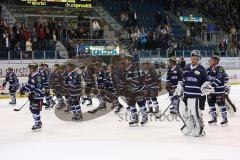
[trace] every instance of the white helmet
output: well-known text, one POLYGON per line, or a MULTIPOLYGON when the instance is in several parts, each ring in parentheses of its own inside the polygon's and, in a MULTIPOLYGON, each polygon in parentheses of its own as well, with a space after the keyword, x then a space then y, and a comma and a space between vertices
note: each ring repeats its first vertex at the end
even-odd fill
POLYGON ((191 53, 191 57, 196 56, 194 57, 198 57, 199 61, 201 59, 201 55, 199 50, 193 50, 191 53))

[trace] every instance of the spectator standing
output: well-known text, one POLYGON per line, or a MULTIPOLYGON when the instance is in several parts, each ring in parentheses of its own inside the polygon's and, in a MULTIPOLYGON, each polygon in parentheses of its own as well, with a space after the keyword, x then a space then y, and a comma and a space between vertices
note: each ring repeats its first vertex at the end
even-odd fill
POLYGON ((98 37, 99 29, 100 31, 100 26, 97 20, 95 19, 92 24, 94 37, 98 37))
POLYGON ((56 33, 54 29, 52 37, 53 35, 52 39, 53 37, 53 49, 56 50, 56 48, 57 38, 56 33))
POLYGON ((24 58, 28 58, 32 57, 32 50, 33 52, 32 45, 30 37, 26 42, 26 53, 24 58))
POLYGON ((32 48, 35 49, 37 48, 37 35, 38 37, 36 30, 36 28, 33 28, 31 35, 32 37, 31 36, 32 42, 32 48))
POLYGON ((41 50, 45 50, 45 42, 46 32, 45 34, 44 29, 42 26, 38 32, 38 49, 41 50))
POLYGON ((146 49, 147 41, 147 36, 148 36, 145 32, 143 28, 140 34, 139 41, 139 46, 140 44, 139 48, 145 50, 146 49))
POLYGON ((10 39, 11 35, 10 37, 9 33, 7 33, 5 34, 4 35, 3 43, 4 45, 3 44, 4 48, 3 48, 5 53, 5 57, 7 55, 11 48, 11 37, 10 39))

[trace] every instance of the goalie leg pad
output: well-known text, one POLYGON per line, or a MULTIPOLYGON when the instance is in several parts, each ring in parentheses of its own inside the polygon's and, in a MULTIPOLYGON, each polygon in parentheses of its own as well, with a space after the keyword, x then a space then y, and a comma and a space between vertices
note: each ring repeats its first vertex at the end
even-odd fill
POLYGON ((184 135, 188 135, 192 132, 193 124, 191 120, 190 122, 190 116, 189 118, 188 110, 186 104, 187 103, 185 103, 181 100, 180 99, 178 110, 178 114, 183 122, 184 124, 182 128, 181 127, 181 131, 184 135))
POLYGON ((187 102, 188 104, 189 114, 194 125, 194 127, 193 127, 191 135, 197 137, 202 136, 204 132, 204 126, 203 122, 202 115, 201 111, 199 107, 199 99, 197 98, 188 98, 188 102, 187 102))

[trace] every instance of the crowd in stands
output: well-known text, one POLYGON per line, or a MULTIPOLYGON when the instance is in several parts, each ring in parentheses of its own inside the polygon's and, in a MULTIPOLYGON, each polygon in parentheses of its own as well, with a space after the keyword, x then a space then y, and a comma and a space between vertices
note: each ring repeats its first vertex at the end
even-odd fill
POLYGON ((67 34, 67 38, 71 40, 76 39, 102 39, 103 37, 103 25, 101 20, 99 19, 93 19, 91 22, 90 20, 85 18, 80 14, 79 13, 77 25, 69 28, 67 34))
MULTIPOLYGON (((148 28, 144 27, 140 22, 139 18, 139 14, 136 10, 132 9, 131 8, 133 1, 128 1, 128 8, 122 8, 122 11, 120 15, 120 20, 124 27, 124 34, 122 35, 122 39, 126 40, 130 40, 130 42, 129 47, 131 51, 135 51, 135 49, 142 50, 168 50, 170 54, 171 53, 177 48, 177 44, 175 39, 172 33, 172 31, 168 16, 164 15, 160 11, 155 14, 154 18, 155 22, 154 25, 148 28)), ((139 2, 143 5, 144 1, 140 0, 139 2)))
MULTIPOLYGON (((39 50, 55 50, 57 41, 65 42, 70 58, 76 56, 76 48, 82 44, 76 44, 75 39, 82 40, 103 39, 103 21, 100 19, 94 19, 90 21, 80 14, 76 22, 72 23, 63 18, 52 20, 40 19, 31 27, 27 26, 23 23, 15 23, 11 28, 1 16, 0 21, 0 51, 1 57, 6 57, 9 51, 14 56, 19 57, 21 52, 24 58, 32 58, 32 51, 39 50)), ((171 7, 171 3, 178 7, 195 8, 200 8, 205 13, 216 19, 218 21, 213 25, 201 25, 199 30, 197 25, 192 26, 190 25, 186 27, 186 42, 191 41, 195 41, 198 34, 203 30, 214 31, 222 30, 231 36, 225 36, 219 43, 215 50, 216 53, 223 55, 228 51, 230 55, 234 56, 238 55, 240 48, 240 34, 237 36, 240 29, 240 3, 235 0, 167 0, 164 4, 168 11, 171 7)), ((152 17, 155 21, 151 27, 144 27, 138 11, 134 9, 134 3, 138 3, 143 6, 146 0, 127 0, 127 6, 121 8, 122 10, 119 19, 123 25, 124 29, 121 39, 123 41, 127 41, 128 48, 134 55, 137 51, 146 50, 166 50, 169 55, 173 54, 175 50, 181 48, 180 43, 174 38, 169 17, 159 11, 152 17)), ((148 3, 154 3, 154 0, 149 0, 148 3)))
POLYGON ((204 16, 211 17, 213 17, 217 22, 215 28, 216 30, 221 29, 229 33, 234 34, 240 29, 240 24, 239 20, 240 16, 240 5, 239 1, 233 0, 194 0, 196 1, 188 0, 176 0, 178 1, 174 1, 174 6, 178 7, 195 8, 196 8, 202 12, 204 16))
POLYGON ((9 52, 12 59, 19 59, 22 52, 22 59, 27 59, 32 58, 32 53, 37 50, 41 51, 48 50, 54 51, 56 49, 56 45, 57 41, 70 42, 75 39, 98 39, 103 37, 103 31, 101 25, 99 24, 99 20, 93 20, 92 25, 92 35, 90 29, 90 23, 80 19, 75 27, 73 27, 64 19, 59 18, 54 20, 55 21, 44 19, 40 19, 34 23, 33 27, 29 27, 22 23, 16 22, 11 28, 7 23, 1 16, 0 21, 0 46, 1 50, 0 53, 2 58, 7 58, 9 52))
POLYGON ((55 50, 56 44, 57 41, 60 40, 60 34, 65 32, 64 31, 65 27, 64 29, 63 21, 61 21, 55 20, 57 21, 41 22, 40 19, 38 23, 37 21, 32 28, 29 28, 23 23, 16 22, 12 27, 9 26, 6 21, 2 18, 0 20, 0 42, 1 54, 7 55, 10 50, 10 52, 12 57, 20 57, 20 52, 22 52, 23 58, 30 58, 33 56, 31 55, 33 50, 55 50))

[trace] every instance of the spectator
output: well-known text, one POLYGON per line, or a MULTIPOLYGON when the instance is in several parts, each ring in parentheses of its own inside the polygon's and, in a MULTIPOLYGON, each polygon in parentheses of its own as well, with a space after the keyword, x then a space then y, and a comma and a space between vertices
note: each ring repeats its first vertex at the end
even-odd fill
POLYGON ((38 49, 41 50, 45 50, 45 42, 46 32, 45 34, 44 29, 42 26, 38 32, 38 49))
POLYGON ((136 10, 132 13, 132 26, 134 27, 138 25, 138 16, 136 10))
POLYGON ((217 55, 223 56, 224 54, 225 56, 225 50, 224 41, 221 41, 218 47, 216 48, 218 48, 220 52, 219 54, 216 50, 215 53, 217 55), (222 54, 220 54, 220 53, 221 53, 222 54))
POLYGON ((125 12, 122 12, 120 16, 121 22, 122 22, 124 27, 126 27, 126 23, 128 20, 128 16, 127 12, 123 11, 125 12))
POLYGON ((160 12, 159 10, 156 16, 156 26, 158 26, 162 24, 162 16, 160 12))
POLYGON ((21 50, 20 43, 21 42, 17 42, 14 47, 14 51, 12 55, 11 54, 11 58, 16 59, 20 59, 21 50))
POLYGON ((30 37, 26 42, 26 55, 25 53, 24 58, 30 58, 32 55, 32 50, 33 52, 32 45, 30 37))
POLYGON ((11 37, 10 39, 11 35, 10 37, 9 33, 8 33, 4 34, 3 38, 4 36, 3 42, 4 46, 3 44, 4 48, 3 47, 5 54, 6 56, 9 51, 10 51, 11 47, 11 37))
POLYGON ((145 29, 142 29, 140 34, 139 41, 139 48, 145 50, 146 49, 147 41, 147 35, 144 30, 145 29))
POLYGON ((93 28, 94 33, 95 31, 99 31, 100 29, 100 27, 98 21, 95 19, 93 22, 92 26, 93 28))
POLYGON ((52 34, 53 38, 52 36, 53 42, 53 48, 55 51, 56 47, 57 39, 55 29, 53 32, 53 36, 52 34))
POLYGON ((31 35, 33 37, 31 39, 33 40, 32 44, 32 48, 35 49, 37 48, 37 38, 38 34, 37 36, 36 28, 33 28, 31 35))

